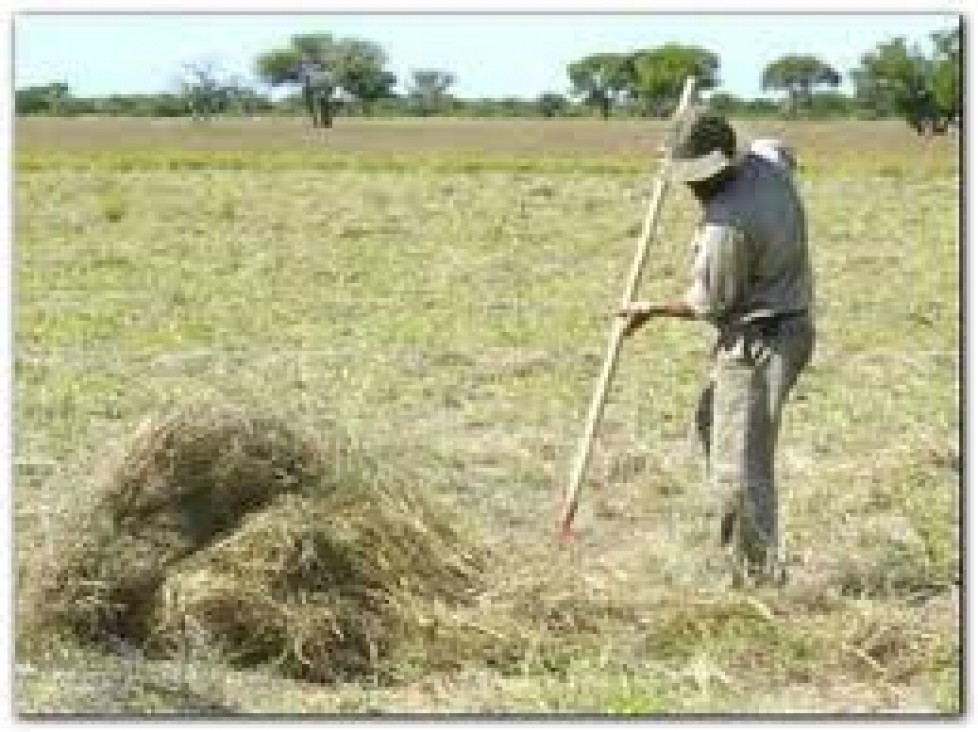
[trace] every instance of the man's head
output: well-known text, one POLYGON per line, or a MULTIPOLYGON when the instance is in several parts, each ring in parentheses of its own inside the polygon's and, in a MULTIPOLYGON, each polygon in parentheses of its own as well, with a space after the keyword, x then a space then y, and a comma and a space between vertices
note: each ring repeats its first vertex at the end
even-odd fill
POLYGON ((696 110, 679 119, 672 146, 671 176, 674 181, 686 183, 698 197, 720 185, 731 177, 737 161, 736 134, 727 120, 720 115, 701 110, 696 110))

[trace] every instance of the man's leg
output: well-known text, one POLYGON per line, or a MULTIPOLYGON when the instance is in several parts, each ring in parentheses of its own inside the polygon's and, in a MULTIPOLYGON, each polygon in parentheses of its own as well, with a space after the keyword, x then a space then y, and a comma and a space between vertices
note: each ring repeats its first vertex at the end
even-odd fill
POLYGON ((814 329, 806 317, 779 322, 770 331, 765 326, 747 331, 743 353, 744 366, 749 365, 751 371, 746 400, 746 430, 743 448, 745 460, 737 508, 739 552, 749 575, 758 581, 785 581, 786 575, 780 539, 779 497, 775 481, 775 456, 784 404, 801 371, 810 360, 814 339, 814 329))
POLYGON ((770 555, 777 546, 778 510, 773 475, 773 426, 769 406, 768 381, 765 367, 771 355, 754 329, 747 329, 728 341, 717 353, 713 397, 713 421, 711 435, 711 481, 721 503, 721 539, 731 546, 735 582, 741 582, 746 575, 760 576, 770 564, 770 555))
POLYGON ((730 546, 739 579, 749 574, 757 578, 784 579, 783 567, 779 567, 779 511, 775 477, 775 453, 783 405, 800 372, 810 359, 815 332, 808 318, 785 322, 769 334, 759 327, 747 328, 737 334, 729 334, 717 351, 713 381, 700 397, 696 418, 697 431, 707 457, 712 486, 717 493, 721 510, 721 543, 730 546))
MULTIPOLYGON (((771 356, 765 367, 768 390, 769 410, 773 442, 771 448, 772 462, 776 454, 776 447, 780 431, 782 412, 789 395, 799 375, 809 362, 813 351, 815 332, 811 321, 806 316, 782 323, 770 337, 771 349, 771 356)), ((779 535, 777 550, 777 572, 781 579, 786 579, 787 551, 784 543, 779 535)), ((784 515, 791 492, 778 497, 782 507, 779 519, 780 533, 783 532, 784 515)))

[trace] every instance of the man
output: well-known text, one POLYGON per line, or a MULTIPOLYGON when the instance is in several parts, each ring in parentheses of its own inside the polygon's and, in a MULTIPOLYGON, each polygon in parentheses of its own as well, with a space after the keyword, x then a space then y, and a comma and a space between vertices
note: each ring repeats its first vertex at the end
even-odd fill
POLYGON ((729 549, 733 562, 734 584, 781 582, 787 577, 779 551, 778 505, 774 479, 774 455, 783 404, 798 375, 810 360, 815 333, 810 316, 813 294, 804 210, 788 168, 773 163, 759 155, 737 155, 735 133, 727 121, 718 115, 697 111, 682 119, 673 146, 672 178, 687 185, 701 205, 703 217, 694 241, 692 285, 680 301, 663 304, 637 302, 622 311, 628 336, 653 317, 707 320, 717 327, 712 380, 700 399, 696 424, 709 464, 710 482, 719 499, 721 544, 729 549))

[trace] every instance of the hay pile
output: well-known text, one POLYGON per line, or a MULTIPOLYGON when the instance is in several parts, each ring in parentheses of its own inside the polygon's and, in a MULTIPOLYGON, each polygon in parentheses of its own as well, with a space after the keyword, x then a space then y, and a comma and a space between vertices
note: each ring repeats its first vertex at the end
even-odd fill
POLYGON ((179 408, 144 422, 120 461, 113 466, 90 510, 64 536, 71 542, 57 556, 55 566, 42 568, 32 622, 98 642, 122 640, 153 657, 181 657, 201 651, 236 666, 273 666, 291 676, 320 682, 381 673, 386 661, 401 649, 415 654, 478 595, 482 573, 483 554, 429 501, 380 470, 342 438, 331 434, 325 442, 314 440, 282 419, 236 405, 209 403, 179 408))

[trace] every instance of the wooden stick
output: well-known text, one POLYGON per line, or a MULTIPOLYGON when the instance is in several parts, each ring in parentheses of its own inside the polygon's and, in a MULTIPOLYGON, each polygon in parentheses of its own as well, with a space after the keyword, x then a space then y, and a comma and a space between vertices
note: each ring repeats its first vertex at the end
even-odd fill
MULTIPOLYGON (((617 365, 627 323, 625 317, 615 317, 609 335, 605 359, 594 390, 587 417, 585 427, 572 468, 570 479, 565 492, 559 527, 560 536, 565 539, 569 537, 571 526, 576 512, 583 479, 590 457, 598 424, 602 415, 611 379, 617 365)), ((672 158, 672 149, 667 144, 662 165, 656 181, 644 221, 636 252, 626 282, 621 304, 623 309, 632 303, 648 254, 652 238, 668 185, 668 174, 672 158)), ((692 102, 695 85, 695 77, 687 77, 679 104, 674 115, 674 120, 682 115, 692 102)))

